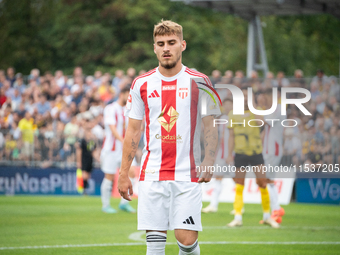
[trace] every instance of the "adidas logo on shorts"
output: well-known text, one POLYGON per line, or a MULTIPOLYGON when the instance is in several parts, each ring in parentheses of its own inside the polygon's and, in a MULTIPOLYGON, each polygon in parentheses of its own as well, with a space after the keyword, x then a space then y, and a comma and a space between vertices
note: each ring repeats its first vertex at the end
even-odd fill
POLYGON ((192 216, 191 216, 188 218, 184 221, 183 220, 183 224, 191 224, 195 225, 194 221, 193 220, 192 216))

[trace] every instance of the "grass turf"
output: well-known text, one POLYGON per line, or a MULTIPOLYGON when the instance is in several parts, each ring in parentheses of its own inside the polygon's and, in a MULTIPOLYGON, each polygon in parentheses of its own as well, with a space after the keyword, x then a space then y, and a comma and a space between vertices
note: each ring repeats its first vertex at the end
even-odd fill
MULTIPOLYGON (((18 196, 12 197, 0 196, 0 202, 0 254, 134 254, 146 254, 146 249, 145 245, 74 247, 59 248, 53 247, 42 249, 1 249, 3 247, 47 246, 64 245, 109 244, 116 243, 121 244, 142 242, 129 239, 130 234, 137 232, 137 215, 123 212, 111 215, 101 213, 101 203, 99 197, 18 196)), ((340 206, 293 204, 285 207, 286 213, 284 217, 281 229, 275 229, 257 224, 261 218, 261 205, 245 204, 246 211, 243 217, 243 227, 231 229, 224 226, 233 219, 229 212, 232 208, 231 204, 222 203, 219 207, 219 211, 214 214, 202 214, 202 221, 204 230, 199 235, 199 242, 232 242, 225 244, 201 244, 201 254, 250 254, 254 255, 277 254, 340 254, 340 206), (266 242, 263 244, 250 243, 246 244, 237 242, 266 242), (294 244, 290 242, 311 242, 306 244, 294 244), (333 244, 319 244, 315 242, 330 242, 333 244)), ((166 254, 178 254, 178 245, 166 245, 166 254)), ((173 231, 169 231, 167 240, 171 243, 175 243, 173 231)), ((119 199, 112 199, 113 207, 118 208, 119 199)), ((137 203, 135 199, 131 204, 136 208, 137 203)), ((145 234, 136 235, 145 240, 145 234)))

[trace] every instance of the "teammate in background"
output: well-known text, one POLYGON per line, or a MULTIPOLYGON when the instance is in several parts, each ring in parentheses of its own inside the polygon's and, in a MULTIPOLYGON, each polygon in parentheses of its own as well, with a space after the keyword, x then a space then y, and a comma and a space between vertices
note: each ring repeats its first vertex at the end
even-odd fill
MULTIPOLYGON (((234 211, 235 210, 234 220, 230 222, 227 226, 231 227, 242 226, 243 193, 246 171, 241 171, 241 167, 245 167, 249 165, 253 166, 257 166, 260 171, 255 173, 256 177, 256 182, 260 188, 263 213, 263 223, 271 225, 274 228, 278 228, 279 224, 270 217, 270 199, 267 187, 265 174, 262 171, 262 166, 264 163, 262 152, 262 141, 260 135, 260 127, 252 127, 248 125, 248 121, 254 119, 263 119, 263 118, 254 114, 249 110, 247 102, 248 96, 247 88, 243 88, 242 91, 244 94, 244 107, 245 111, 244 115, 233 115, 233 111, 229 111, 229 130, 228 153, 228 157, 227 161, 230 165, 234 162, 236 169, 235 177, 234 180, 236 184, 235 189, 234 211), (235 157, 233 160, 233 150, 235 153, 235 157)), ((250 124, 253 126, 259 125, 254 122, 250 124)))
MULTIPOLYGON (((217 155, 215 161, 215 165, 222 167, 228 165, 226 161, 228 154, 228 148, 229 130, 227 124, 218 124, 219 142, 217 155)), ((229 173, 224 174, 222 171, 221 173, 215 172, 214 176, 216 179, 214 184, 214 188, 212 192, 210 204, 206 207, 202 209, 203 214, 204 213, 217 212, 218 208, 219 201, 219 197, 222 190, 222 178, 229 173)), ((223 114, 219 119, 228 120, 228 114, 232 109, 232 100, 228 98, 223 100, 222 110, 223 114)))
MULTIPOLYGON (((101 189, 102 211, 106 213, 116 213, 115 209, 111 207, 110 202, 111 195, 114 177, 118 167, 120 166, 122 154, 122 146, 128 122, 128 118, 124 116, 125 107, 129 94, 129 88, 125 88, 121 90, 117 101, 107 105, 104 109, 104 113, 105 137, 100 157, 101 161, 101 168, 105 175, 101 185, 101 189)), ((129 212, 134 213, 135 211, 125 198, 121 198, 119 209, 129 212)), ((129 173, 130 178, 134 178, 134 173, 131 169, 129 173)))
MULTIPOLYGON (((263 150, 263 155, 265 164, 268 168, 270 164, 272 167, 281 165, 280 164, 283 153, 283 140, 284 128, 281 124, 281 122, 284 118, 281 114, 281 105, 279 102, 274 113, 267 116, 266 117, 268 125, 265 125, 264 129, 263 150), (269 121, 269 119, 275 119, 280 121, 269 121)), ((278 191, 276 186, 274 180, 275 173, 271 172, 267 172, 266 174, 269 193, 270 195, 270 202, 272 213, 271 217, 277 222, 280 223, 282 222, 282 217, 285 213, 284 209, 280 206, 279 202, 278 191)), ((272 88, 270 88, 265 91, 266 105, 266 109, 270 109, 272 107, 273 97, 272 88)), ((260 221, 261 225, 264 222, 260 221)))
POLYGON ((79 140, 75 145, 76 149, 77 171, 77 176, 78 192, 81 193, 86 194, 86 190, 88 187, 88 181, 91 177, 91 173, 93 169, 93 159, 95 159, 99 162, 100 161, 99 157, 99 153, 96 146, 96 137, 92 134, 91 130, 93 127, 93 123, 92 121, 93 117, 91 113, 87 112, 88 114, 85 115, 83 125, 84 133, 84 137, 79 140), (80 182, 79 184, 78 179, 80 182))
POLYGON ((141 133, 140 126, 145 113, 146 118, 145 139, 145 146, 142 157, 138 199, 138 230, 146 230, 147 254, 165 254, 165 247, 167 235, 167 230, 174 230, 179 248, 179 254, 201 254, 197 239, 198 231, 202 231, 201 220, 202 194, 199 182, 207 182, 211 180, 212 173, 205 171, 197 178, 196 166, 207 167, 213 165, 218 141, 218 129, 213 127, 213 115, 220 115, 219 108, 208 102, 208 114, 204 115, 201 112, 201 97, 205 95, 204 90, 199 90, 197 84, 192 79, 199 79, 207 85, 211 86, 208 77, 201 73, 192 70, 182 65, 182 53, 186 47, 186 43, 183 39, 182 27, 171 21, 162 21, 154 27, 154 50, 159 62, 159 66, 145 74, 136 78, 131 87, 130 96, 127 106, 127 115, 130 119, 124 143, 122 165, 118 182, 118 188, 121 195, 128 200, 133 193, 131 182, 128 177, 128 171, 136 152, 141 133), (205 158, 200 165, 200 140, 201 118, 204 124, 205 150, 205 158))

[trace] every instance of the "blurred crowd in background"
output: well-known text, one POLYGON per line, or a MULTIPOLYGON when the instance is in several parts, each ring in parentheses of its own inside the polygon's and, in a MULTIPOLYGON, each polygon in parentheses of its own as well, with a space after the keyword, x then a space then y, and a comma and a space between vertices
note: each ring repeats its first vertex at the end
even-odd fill
MULTIPOLYGON (((116 100, 121 90, 125 87, 130 86, 135 77, 147 71, 141 70, 137 73, 133 67, 125 71, 117 70, 114 75, 97 71, 93 75, 84 75, 81 67, 75 67, 73 75, 67 76, 60 69, 54 73, 48 72, 41 74, 38 69, 32 69, 30 74, 26 76, 15 72, 14 68, 10 67, 6 70, 0 70, 0 164, 24 164, 28 166, 50 167, 48 166, 69 167, 75 166, 75 144, 83 134, 84 123, 91 115, 92 133, 99 151, 104 138, 103 111, 105 105, 116 100)), ((284 149, 283 164, 287 165, 305 162, 334 164, 340 162, 340 90, 339 79, 333 76, 327 77, 322 70, 317 70, 315 77, 305 78, 302 70, 296 70, 293 77, 287 78, 283 72, 279 72, 275 75, 270 72, 263 78, 259 78, 258 73, 254 70, 250 78, 246 78, 241 70, 235 72, 228 70, 223 74, 219 70, 214 70, 210 77, 213 84, 233 84, 239 87, 252 86, 257 106, 265 105, 264 91, 269 88, 276 87, 302 87, 311 91, 311 100, 304 105, 313 115, 305 117, 299 109, 290 105, 287 110, 287 119, 295 119, 298 124, 295 128, 286 128, 284 134, 284 149)), ((222 99, 231 96, 225 90, 220 93, 222 99)))

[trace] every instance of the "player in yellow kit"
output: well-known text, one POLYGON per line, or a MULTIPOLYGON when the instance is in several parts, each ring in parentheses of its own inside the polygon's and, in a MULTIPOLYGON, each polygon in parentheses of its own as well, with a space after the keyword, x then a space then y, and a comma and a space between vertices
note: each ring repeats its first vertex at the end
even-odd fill
POLYGON ((260 126, 258 121, 251 121, 249 126, 247 121, 256 119, 258 120, 263 118, 254 114, 249 110, 247 102, 248 94, 247 88, 243 88, 242 91, 244 95, 244 104, 245 110, 244 115, 234 115, 233 111, 229 112, 229 130, 228 153, 227 163, 231 164, 234 162, 236 169, 234 180, 236 185, 235 190, 235 196, 234 209, 235 213, 234 220, 230 222, 227 226, 231 227, 242 226, 243 191, 245 178, 246 174, 245 167, 249 166, 256 166, 258 171, 255 172, 256 178, 256 182, 260 188, 261 194, 263 214, 263 223, 268 224, 274 228, 278 228, 279 224, 270 217, 270 200, 269 193, 267 188, 266 175, 261 171, 264 164, 264 160, 262 154, 262 141, 260 135, 260 127, 252 127, 255 126, 260 126), (235 154, 235 159, 232 154, 234 150, 235 154))

